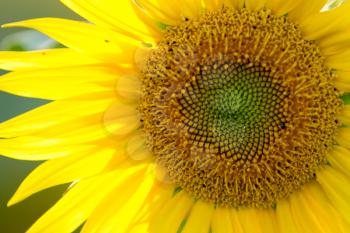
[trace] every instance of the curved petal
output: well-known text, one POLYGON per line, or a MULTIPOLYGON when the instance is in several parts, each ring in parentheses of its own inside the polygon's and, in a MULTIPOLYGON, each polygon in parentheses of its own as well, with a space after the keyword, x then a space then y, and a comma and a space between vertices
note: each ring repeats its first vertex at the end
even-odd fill
POLYGON ((111 68, 100 66, 93 66, 64 67, 53 69, 41 69, 34 72, 32 70, 24 71, 17 71, 6 74, 0 77, 0 90, 14 94, 23 96, 54 100, 61 99, 65 99, 74 96, 78 96, 84 94, 88 94, 103 91, 113 91, 115 83, 117 79, 117 71, 111 68))
POLYGON ((159 0, 139 0, 137 1, 146 11, 151 17, 156 19, 160 22, 167 25, 176 25, 184 21, 184 19, 194 19, 198 17, 202 12, 202 7, 201 0, 179 0, 175 1, 159 0))
POLYGON ((238 219, 243 230, 243 232, 248 232, 261 233, 265 233, 261 230, 263 230, 258 219, 257 210, 253 208, 242 208, 244 209, 239 209, 237 213, 238 219), (251 219, 255 219, 257 220, 253 222, 255 223, 252 223, 251 219))
POLYGON ((267 0, 258 0, 260 1, 254 0, 245 0, 245 6, 248 10, 253 11, 257 11, 265 7, 267 0))
POLYGON ((77 145, 59 146, 58 141, 54 139, 50 139, 44 140, 42 138, 34 137, 18 137, 20 138, 8 139, 0 139, 0 154, 1 154, 14 159, 27 160, 46 160, 61 157, 67 156, 78 153, 85 153, 90 150, 95 146, 91 145, 77 145))
POLYGON ((129 157, 135 160, 144 160, 150 158, 151 158, 152 154, 146 144, 146 138, 143 132, 141 133, 137 133, 130 138, 126 145, 126 152, 129 157))
POLYGON ((279 230, 278 232, 285 233, 299 233, 300 231, 298 229, 297 223, 293 220, 292 211, 291 213, 291 208, 289 200, 282 200, 278 202, 276 209, 276 213, 278 226, 279 230))
POLYGON ((290 200, 291 210, 293 214, 294 221, 295 221, 301 232, 309 232, 311 233, 316 232, 325 233, 342 232, 342 228, 346 227, 346 223, 341 221, 342 218, 329 201, 323 191, 316 182, 314 182, 305 186, 300 192, 291 195, 290 200))
POLYGON ((151 17, 166 25, 176 25, 182 22, 182 17, 180 4, 176 1, 156 0, 138 0, 137 2, 141 7, 145 9, 146 13, 151 17))
POLYGON ((233 228, 235 233, 245 233, 243 228, 242 225, 242 224, 239 217, 238 218, 239 214, 239 210, 235 209, 232 209, 230 212, 232 224, 233 228))
POLYGON ((337 210, 346 220, 350 225, 350 191, 349 189, 350 185, 350 181, 349 177, 345 176, 340 172, 331 167, 326 167, 317 173, 317 180, 321 185, 326 194, 327 194, 328 198, 337 210))
POLYGON ((343 173, 349 177, 350 177, 350 151, 347 149, 343 148, 339 146, 336 146, 333 150, 331 155, 328 158, 329 161, 332 167, 343 173))
POLYGON ((244 0, 204 0, 204 7, 208 10, 215 10, 220 9, 223 5, 226 6, 232 7, 238 10, 242 8, 243 8, 244 4, 244 0))
POLYGON ((345 127, 338 129, 338 134, 336 138, 338 144, 343 147, 350 150, 350 143, 349 139, 350 133, 350 128, 345 127))
POLYGON ((113 0, 61 0, 64 4, 88 20, 96 24, 113 30, 117 30, 136 39, 146 42, 154 42, 154 39, 160 37, 160 33, 156 27, 156 22, 147 21, 148 23, 141 20, 140 15, 144 14, 141 8, 132 0, 121 0, 117 1, 113 0))
POLYGON ((109 63, 124 64, 132 64, 135 50, 139 46, 139 42, 114 32, 103 29, 88 23, 71 20, 55 18, 43 18, 39 19, 35 19, 17 22, 4 25, 3 27, 25 27, 34 29, 46 34, 64 45, 77 51, 83 54, 89 55, 95 58, 109 63))
POLYGON ((127 169, 123 169, 112 172, 81 181, 76 184, 49 210, 26 232, 31 233, 50 233, 54 232, 69 233, 73 231, 84 222, 104 197, 110 193, 117 186, 129 181, 131 178, 139 176, 143 174, 145 169, 145 165, 140 165, 127 169))
POLYGON ((124 75, 121 75, 118 79, 116 87, 117 92, 120 96, 129 100, 131 100, 138 101, 141 95, 141 90, 142 92, 141 86, 141 82, 139 79, 137 74, 128 74, 124 75))
POLYGON ((154 177, 150 174, 151 168, 150 170, 143 175, 133 179, 129 179, 129 182, 120 185, 107 196, 103 200, 89 217, 81 232, 96 233, 104 231, 106 232, 127 233, 132 226, 133 221, 144 204, 147 197, 148 196, 154 182, 154 177))
POLYGON ((182 13, 185 18, 194 19, 195 19, 200 16, 202 9, 201 0, 180 0, 179 4, 182 6, 182 13))
POLYGON ((137 110, 137 104, 128 104, 117 102, 115 104, 111 105, 105 113, 103 119, 103 123, 107 133, 108 131, 111 135, 119 137, 120 136, 124 137, 124 136, 136 131, 140 126, 140 121, 139 114, 137 110))
POLYGON ((67 122, 77 120, 82 121, 82 119, 102 112, 112 103, 115 101, 114 97, 99 100, 87 101, 82 101, 66 100, 52 102, 10 119, 0 124, 0 138, 12 138, 26 135, 35 134, 39 131, 44 131, 51 127, 59 125, 60 127, 67 122))
POLYGON ((191 211, 184 227, 182 231, 180 232, 185 233, 208 233, 210 230, 210 225, 212 216, 214 209, 214 205, 211 203, 204 202, 199 200, 194 205, 191 211))
POLYGON ((330 55, 326 57, 326 65, 331 68, 344 71, 350 71, 350 51, 346 50, 341 52, 340 52, 333 55, 330 55))
POLYGON ((346 29, 347 30, 341 30, 340 32, 332 33, 331 34, 324 37, 319 41, 319 45, 323 54, 327 56, 338 56, 345 53, 345 54, 349 53, 350 45, 350 30, 346 29))
POLYGON ((297 7, 301 4, 304 4, 305 1, 301 0, 267 0, 266 6, 267 8, 272 10, 273 13, 279 16, 281 16, 287 14, 291 11, 297 7))
MULTIPOLYGON (((340 113, 338 118, 339 118, 342 124, 346 125, 350 125, 350 106, 348 105, 344 105, 342 108, 341 113, 340 113)), ((350 81, 349 84, 347 82, 346 84, 350 86, 350 81)))
POLYGON ((258 212, 259 220, 262 231, 263 232, 280 233, 278 227, 277 221, 277 217, 275 209, 271 208, 267 209, 261 210, 258 210, 258 212))
POLYGON ((334 34, 343 33, 350 25, 350 18, 348 15, 350 8, 350 3, 347 2, 336 8, 331 10, 318 13, 310 16, 301 22, 300 28, 304 33, 304 38, 308 40, 321 40, 326 36, 334 34))
POLYGON ((60 49, 43 50, 23 52, 7 51, 0 51, 0 69, 9 70, 26 70, 54 68, 74 66, 100 64, 101 61, 81 54, 71 49, 67 48, 60 49))
POLYGON ((12 205, 17 203, 33 194, 50 187, 71 182, 89 177, 97 174, 103 171, 103 170, 115 154, 115 150, 110 148, 99 148, 99 150, 94 150, 65 157, 50 160, 40 165, 27 176, 9 202, 8 205, 12 205))
POLYGON ((154 233, 165 233, 163 232, 172 233, 177 233, 183 223, 191 210, 192 206, 193 206, 194 202, 187 193, 182 191, 176 194, 172 199, 164 204, 163 208, 161 208, 159 212, 154 214, 154 215, 151 219, 149 232, 154 233))
MULTIPOLYGON (((38 143, 42 142, 44 145, 48 142, 54 142, 52 143, 47 143, 52 147, 63 147, 71 145, 73 146, 78 145, 104 145, 109 144, 114 142, 113 138, 106 132, 101 123, 101 114, 90 116, 85 118, 77 119, 50 127, 46 130, 42 131, 38 131, 30 135, 26 135, 22 137, 17 137, 20 139, 27 140, 28 144, 34 146, 38 143)), ((16 141, 15 138, 11 140, 16 141)))
POLYGON ((236 233, 232 225, 233 224, 231 219, 230 210, 229 208, 228 208, 219 207, 215 209, 212 216, 211 225, 212 233, 236 233))
POLYGON ((324 6, 325 6, 328 1, 329 0, 309 0, 307 1, 303 1, 295 8, 288 13, 288 18, 292 19, 293 21, 300 22, 304 21, 307 18, 312 15, 320 13, 320 12, 324 6))

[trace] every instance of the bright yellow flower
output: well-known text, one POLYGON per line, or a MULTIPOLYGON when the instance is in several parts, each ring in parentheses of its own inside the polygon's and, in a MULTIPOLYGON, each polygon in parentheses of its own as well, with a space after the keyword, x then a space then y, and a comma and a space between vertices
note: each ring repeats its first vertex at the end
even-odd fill
POLYGON ((343 94, 350 91, 350 2, 328 11, 321 11, 327 2, 323 0, 180 0, 176 1, 156 0, 61 0, 68 6, 92 23, 53 18, 35 19, 5 25, 5 27, 28 27, 49 35, 68 48, 26 52, 0 52, 0 68, 11 71, 0 78, 0 90, 23 96, 49 99, 55 101, 0 124, 0 153, 12 158, 26 160, 48 160, 33 171, 24 181, 10 201, 12 205, 43 189, 65 183, 72 183, 65 195, 32 226, 28 232, 71 232, 85 222, 82 232, 175 233, 311 233, 350 232, 350 127, 350 109, 341 99, 343 94))

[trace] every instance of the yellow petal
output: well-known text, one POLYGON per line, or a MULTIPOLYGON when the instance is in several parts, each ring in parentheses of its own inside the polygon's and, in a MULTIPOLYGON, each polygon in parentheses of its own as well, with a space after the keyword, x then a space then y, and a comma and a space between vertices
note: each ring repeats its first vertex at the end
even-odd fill
POLYGON ((189 197, 187 193, 183 191, 176 194, 170 201, 166 203, 160 211, 153 216, 150 223, 150 232, 155 233, 165 233, 163 232, 172 233, 177 233, 180 226, 185 220, 193 205, 193 200, 189 197))
POLYGON ((119 95, 124 98, 132 100, 139 100, 141 93, 141 82, 138 77, 137 74, 131 74, 127 75, 121 75, 118 79, 116 88, 119 95))
POLYGON ((182 21, 181 16, 180 9, 178 6, 179 4, 175 1, 171 1, 165 2, 165 0, 139 0, 138 3, 141 7, 145 9, 145 10, 149 16, 167 25, 176 25, 182 21), (172 9, 171 7, 172 5, 173 7, 172 9))
POLYGON ((88 218, 92 212, 105 196, 111 192, 116 187, 130 179, 130 177, 138 176, 144 172, 145 164, 127 169, 123 169, 119 170, 81 181, 76 184, 48 211, 28 230, 28 233, 72 232, 88 218))
POLYGON ((350 23, 350 17, 348 17, 348 13, 350 9, 350 4, 347 2, 334 9, 328 11, 324 11, 313 15, 311 15, 300 24, 301 29, 304 33, 304 38, 308 40, 320 40, 326 36, 330 35, 334 33, 341 33, 347 28, 350 23))
POLYGON ((288 13, 288 18, 292 19, 294 21, 301 22, 310 16, 316 14, 318 14, 326 4, 329 1, 327 0, 310 0, 306 1, 303 1, 295 8, 288 13))
POLYGON ((194 19, 200 16, 202 12, 202 5, 201 0, 180 0, 176 1, 158 0, 140 0, 139 3, 146 11, 150 16, 167 25, 176 25, 182 22, 185 18, 190 19, 194 19))
POLYGON ((0 68, 6 70, 29 70, 38 69, 53 68, 74 66, 98 64, 102 61, 78 53, 71 49, 65 48, 60 49, 56 49, 33 51, 24 52, 4 51, 0 51, 0 68))
POLYGON ((220 9, 223 5, 225 6, 232 7, 236 9, 240 9, 242 8, 244 4, 244 0, 204 0, 204 5, 206 9, 211 10, 215 10, 220 9))
POLYGON ((137 106, 132 104, 116 103, 109 107, 109 108, 104 115, 103 123, 107 132, 115 136, 124 136, 129 134, 135 131, 140 125, 140 119, 137 110, 137 106))
POLYGON ((350 70, 350 51, 348 50, 346 50, 339 53, 329 56, 326 57, 326 65, 331 68, 335 69, 349 72, 350 70))
POLYGON ((95 175, 102 171, 115 154, 115 150, 110 148, 101 148, 86 152, 73 155, 61 158, 54 159, 43 163, 27 176, 7 205, 13 205, 22 200, 35 193, 50 187, 71 182, 95 175))
POLYGON ((91 145, 75 145, 59 146, 59 141, 54 139, 50 139, 44 140, 43 138, 33 137, 18 137, 20 138, 6 139, 0 139, 0 154, 14 159, 27 160, 46 160, 70 155, 78 153, 84 153, 90 150, 95 146, 91 145))
POLYGON ((126 152, 129 157, 135 160, 144 160, 151 157, 153 155, 152 154, 146 144, 146 138, 143 132, 141 132, 132 136, 128 142, 126 146, 126 152))
POLYGON ((60 148, 79 145, 83 146, 86 145, 94 146, 113 143, 113 137, 106 132, 101 121, 102 114, 92 116, 75 119, 69 122, 61 122, 54 126, 48 127, 43 130, 34 131, 30 134, 25 135, 21 136, 17 136, 13 138, 1 139, 5 142, 0 141, 0 143, 4 143, 6 148, 11 148, 10 145, 14 145, 18 143, 24 144, 18 147, 20 148, 30 150, 35 148, 35 146, 40 146, 43 150, 45 149, 54 150, 55 147, 60 148))
POLYGON ((104 232, 128 233, 130 228, 132 228, 132 222, 144 203, 152 187, 154 180, 153 176, 149 171, 147 173, 119 186, 114 190, 104 199, 90 216, 82 231, 83 232, 93 233, 104 232))
POLYGON ((198 18, 201 14, 202 7, 201 2, 201 0, 180 0, 180 4, 182 7, 182 14, 185 18, 194 19, 198 18))
POLYGON ((337 89, 343 93, 350 92, 350 84, 348 83, 347 83, 336 81, 334 84, 334 85, 337 89))
POLYGON ((267 8, 272 10, 273 13, 279 16, 285 15, 294 9, 300 4, 304 4, 304 1, 302 0, 267 0, 266 6, 267 8))
POLYGON ((259 220, 262 231, 262 232, 279 233, 280 233, 278 228, 277 221, 277 217, 276 212, 274 209, 270 208, 268 209, 263 209, 257 210, 257 215, 259 216, 259 220))
POLYGON ((146 223, 141 223, 143 224, 134 225, 130 230, 128 233, 143 233, 148 232, 148 224, 146 223))
MULTIPOLYGON (((147 61, 149 57, 149 56, 154 49, 152 48, 144 47, 140 47, 135 51, 134 62, 137 69, 138 67, 138 70, 142 70, 147 69, 147 61)), ((134 73, 130 72, 130 75, 135 76, 135 79, 137 75, 134 73)))
POLYGON ((350 139, 349 141, 350 133, 350 128, 343 127, 338 130, 338 134, 336 138, 336 139, 340 146, 341 146, 345 148, 350 150, 350 139))
POLYGON ((262 228, 258 219, 259 219, 259 216, 257 214, 257 209, 253 208, 245 208, 243 209, 239 209, 239 211, 237 213, 238 218, 240 223, 243 230, 243 232, 266 233, 262 231, 262 228), (255 219, 254 223, 253 221, 252 223, 252 219, 255 219))
POLYGON ((43 18, 39 19, 35 19, 17 22, 4 25, 4 27, 25 27, 35 29, 49 36, 68 47, 73 49, 81 53, 109 63, 120 64, 132 64, 134 52, 139 44, 137 41, 132 40, 132 39, 110 31, 104 30, 88 23, 71 20, 55 18, 43 18))
POLYGON ((254 0, 245 0, 245 5, 248 10, 253 11, 257 11, 265 7, 265 5, 267 1, 268 0, 258 0, 260 1, 254 0))
POLYGON ((220 6, 220 1, 216 0, 203 0, 203 3, 206 10, 215 10, 219 8, 220 6))
POLYGON ((261 209, 249 208, 245 208, 237 211, 237 215, 241 226, 243 230, 243 232, 247 232, 266 233, 264 232, 278 233, 277 222, 277 217, 274 209, 270 208, 271 209, 261 209), (253 219, 257 219, 253 222, 251 220, 253 219))
POLYGON ((150 193, 147 199, 145 204, 142 209, 139 213, 135 221, 135 224, 140 223, 147 223, 147 227, 149 230, 151 220, 154 216, 158 214, 159 212, 173 197, 174 192, 175 188, 173 185, 168 185, 158 182, 156 178, 155 181, 153 185, 153 188, 150 193))
POLYGON ((214 210, 214 206, 213 204, 201 201, 197 201, 194 205, 191 211, 183 230, 182 233, 208 233, 210 229, 210 224, 212 216, 214 210))
POLYGON ((290 198, 290 204, 293 215, 294 220, 300 228, 300 232, 304 232, 311 233, 315 232, 326 233, 341 232, 341 228, 338 223, 336 223, 339 218, 341 219, 341 217, 333 207, 323 192, 323 191, 315 182, 309 184, 303 188, 300 192, 294 193, 290 198))
POLYGON ((278 226, 279 230, 278 232, 283 233, 298 233, 300 232, 297 224, 294 220, 292 214, 289 200, 280 200, 277 205, 276 208, 276 213, 278 226))
POLYGON ((340 172, 330 167, 326 167, 317 173, 317 180, 321 185, 327 196, 336 209, 346 220, 350 225, 350 191, 349 189, 350 185, 350 181, 349 177, 345 176, 340 172))
POLYGON ((349 150, 339 146, 335 146, 330 156, 328 156, 328 159, 332 167, 336 169, 341 172, 342 172, 350 177, 350 152, 349 150))
MULTIPOLYGON (((0 144, 4 146, 0 150, 7 153, 5 155, 10 157, 15 155, 20 156, 24 156, 24 160, 29 153, 41 153, 47 153, 60 154, 61 149, 67 150, 71 146, 74 148, 78 147, 87 148, 94 146, 101 146, 115 143, 114 138, 106 132, 101 121, 102 113, 86 117, 78 118, 68 122, 58 122, 56 125, 48 127, 42 130, 33 131, 29 134, 25 134, 22 136, 16 136, 12 138, 4 138, 0 140, 0 144), (14 148, 17 143, 19 144, 17 152, 14 148)), ((118 141, 123 141, 119 137, 118 141)))
POLYGON ((214 210, 212 217, 211 225, 212 233, 236 233, 233 228, 232 223, 231 215, 230 213, 230 209, 221 207, 219 207, 214 210))
MULTIPOLYGON (((335 81, 334 83, 337 89, 338 88, 340 91, 345 92, 350 92, 350 71, 343 71, 337 70, 336 73, 336 77, 334 81, 335 81)), ((346 112, 349 110, 345 110, 344 113, 344 114, 348 114, 343 116, 345 117, 341 117, 345 124, 346 123, 349 121, 347 120, 346 120, 350 115, 346 112)), ((344 107, 347 108, 347 106, 344 107)), ((350 65, 350 63, 348 64, 350 65)), ((348 67, 350 68, 350 66, 348 67)))
POLYGON ((323 54, 327 56, 336 56, 339 54, 341 54, 349 52, 350 42, 349 38, 350 36, 350 30, 343 30, 338 33, 333 33, 323 38, 319 41, 319 45, 323 54))
POLYGON ((234 233, 245 233, 242 227, 242 223, 240 222, 240 218, 238 217, 239 215, 239 211, 235 209, 231 209, 230 214, 231 216, 232 226, 234 230, 234 233))
POLYGON ((337 232, 350 232, 350 225, 345 222, 343 218, 334 207, 322 189, 322 187, 316 181, 306 186, 301 196, 304 200, 305 206, 308 210, 314 221, 318 223, 325 233, 326 232, 330 233, 337 232))
POLYGON ((245 0, 221 0, 223 3, 229 6, 231 6, 238 10, 242 8, 243 8, 245 0))
POLYGON ((104 91, 113 90, 117 77, 117 70, 111 68, 100 66, 79 66, 75 67, 67 67, 47 70, 43 69, 34 72, 30 70, 26 71, 17 71, 6 74, 0 77, 0 90, 23 96, 55 100, 58 99, 63 99, 83 94, 104 91))
MULTIPOLYGON (((350 106, 348 105, 344 105, 342 109, 341 108, 341 113, 339 114, 339 118, 342 124, 349 125, 350 125, 350 106)), ((349 84, 350 86, 350 81, 349 84)))
POLYGON ((58 125, 62 128, 62 124, 75 120, 81 120, 85 117, 95 115, 104 111, 111 104, 116 100, 113 98, 102 99, 100 100, 81 101, 71 100, 65 100, 52 102, 13 118, 0 124, 0 138, 11 138, 35 133, 41 130, 45 130, 51 127, 58 125))
POLYGON ((142 10, 135 3, 135 1, 131 1, 99 0, 60 0, 67 6, 85 18, 94 23, 111 29, 120 31, 126 35, 130 35, 139 40, 146 42, 154 42, 154 37, 160 37, 159 32, 155 28, 156 23, 153 25, 147 24, 140 19, 138 15, 142 14, 142 10))

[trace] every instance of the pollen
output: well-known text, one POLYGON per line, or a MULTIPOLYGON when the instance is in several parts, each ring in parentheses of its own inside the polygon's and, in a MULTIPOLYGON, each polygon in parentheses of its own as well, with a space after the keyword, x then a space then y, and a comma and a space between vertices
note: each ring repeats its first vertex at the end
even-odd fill
POLYGON ((332 147, 338 125, 337 116, 342 106, 339 95, 333 84, 334 75, 324 64, 324 60, 315 42, 304 40, 298 26, 288 21, 287 16, 277 17, 267 10, 251 12, 244 9, 238 11, 225 7, 219 10, 203 14, 200 18, 184 22, 180 25, 168 28, 164 37, 152 51, 141 71, 142 75, 142 95, 140 99, 139 109, 143 130, 147 136, 147 144, 152 151, 157 165, 164 167, 170 180, 196 198, 222 206, 235 207, 250 206, 264 208, 274 206, 278 200, 287 197, 306 183, 314 179, 316 171, 327 162, 326 155, 332 147))

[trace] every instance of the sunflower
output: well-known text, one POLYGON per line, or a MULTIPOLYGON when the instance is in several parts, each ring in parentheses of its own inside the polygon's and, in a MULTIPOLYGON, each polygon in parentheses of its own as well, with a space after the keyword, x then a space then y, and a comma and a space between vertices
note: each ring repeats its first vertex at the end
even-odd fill
POLYGON ((83 225, 82 232, 175 233, 287 233, 350 232, 350 142, 347 138, 350 134, 350 109, 341 98, 350 90, 350 22, 348 1, 332 10, 324 10, 325 0, 182 0, 176 1, 154 0, 61 0, 64 4, 85 18, 88 22, 54 18, 33 19, 4 25, 4 27, 24 27, 37 30, 64 44, 65 48, 23 52, 0 52, 0 68, 11 71, 0 78, 0 90, 18 95, 53 100, 47 104, 0 124, 0 153, 11 158, 25 160, 46 160, 27 177, 9 202, 11 206, 39 191, 61 184, 72 183, 63 197, 35 223, 27 232, 71 232, 83 225))

